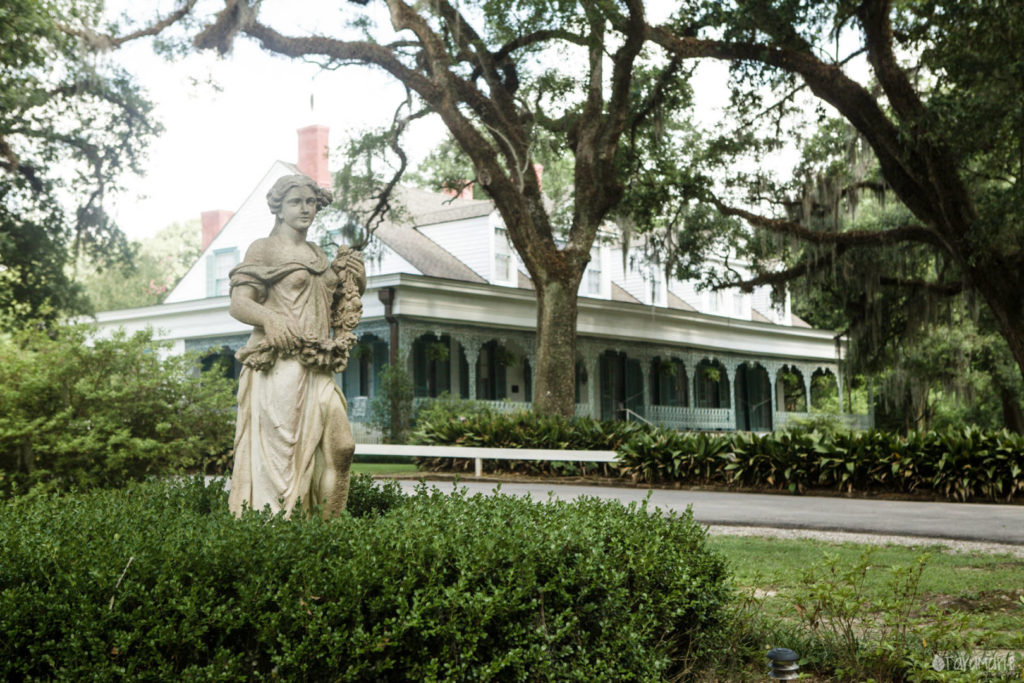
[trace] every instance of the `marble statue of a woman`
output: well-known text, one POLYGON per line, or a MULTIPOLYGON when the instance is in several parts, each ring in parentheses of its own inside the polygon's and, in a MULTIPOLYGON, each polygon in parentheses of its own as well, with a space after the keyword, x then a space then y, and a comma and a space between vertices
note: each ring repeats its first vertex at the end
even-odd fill
POLYGON ((355 341, 353 330, 361 314, 361 295, 365 288, 365 273, 359 252, 342 247, 333 262, 306 235, 317 212, 331 201, 330 193, 302 174, 281 177, 267 194, 268 206, 277 219, 269 236, 252 243, 242 262, 230 272, 230 315, 255 327, 248 341, 236 355, 243 365, 239 383, 237 424, 229 506, 237 516, 245 508, 261 509, 268 506, 289 516, 298 503, 303 509, 319 504, 325 517, 337 515, 346 505, 354 444, 344 399, 333 377, 346 366, 349 352, 355 341))

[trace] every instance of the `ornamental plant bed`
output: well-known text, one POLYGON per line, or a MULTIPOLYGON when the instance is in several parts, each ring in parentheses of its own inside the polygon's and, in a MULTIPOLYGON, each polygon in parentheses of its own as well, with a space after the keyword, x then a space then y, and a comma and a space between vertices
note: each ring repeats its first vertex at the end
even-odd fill
MULTIPOLYGON (((516 448, 616 449, 622 459, 618 465, 515 461, 488 463, 490 471, 526 475, 583 476, 615 474, 636 484, 723 487, 733 490, 772 491, 902 496, 914 499, 961 501, 1020 502, 1024 497, 1024 436, 969 428, 902 436, 881 431, 843 432, 794 431, 760 435, 743 432, 724 434, 685 432, 636 423, 600 422, 586 418, 562 418, 529 413, 495 414, 484 412, 466 416, 435 416, 420 424, 413 437, 415 443, 516 448)), ((419 466, 430 471, 457 470, 470 465, 422 459, 419 466)))

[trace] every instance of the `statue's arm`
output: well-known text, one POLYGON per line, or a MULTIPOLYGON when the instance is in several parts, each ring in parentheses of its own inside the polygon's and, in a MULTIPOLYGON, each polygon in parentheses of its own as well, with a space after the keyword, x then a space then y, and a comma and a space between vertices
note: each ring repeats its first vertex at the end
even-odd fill
POLYGON ((269 309, 257 300, 257 291, 253 287, 242 285, 231 288, 230 313, 237 320, 263 329, 266 341, 275 348, 283 350, 297 348, 300 336, 297 323, 289 317, 280 314, 269 309))
MULTIPOLYGON (((256 287, 245 284, 231 286, 229 315, 242 322, 263 329, 266 341, 276 348, 284 350, 296 348, 299 342, 300 330, 297 322, 290 316, 283 315, 268 308, 260 301, 260 294, 256 287)), ((252 245, 246 254, 244 263, 261 263, 264 259, 264 246, 261 241, 252 245)))

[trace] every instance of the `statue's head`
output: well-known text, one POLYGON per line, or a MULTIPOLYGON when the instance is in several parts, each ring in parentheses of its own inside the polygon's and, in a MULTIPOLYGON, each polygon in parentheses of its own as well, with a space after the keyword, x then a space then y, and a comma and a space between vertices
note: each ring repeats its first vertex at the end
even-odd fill
POLYGON ((332 194, 318 185, 312 178, 302 174, 282 176, 274 184, 267 194, 267 201, 269 209, 275 216, 280 217, 282 203, 288 192, 296 188, 310 188, 317 200, 317 211, 321 210, 330 204, 333 200, 332 194))

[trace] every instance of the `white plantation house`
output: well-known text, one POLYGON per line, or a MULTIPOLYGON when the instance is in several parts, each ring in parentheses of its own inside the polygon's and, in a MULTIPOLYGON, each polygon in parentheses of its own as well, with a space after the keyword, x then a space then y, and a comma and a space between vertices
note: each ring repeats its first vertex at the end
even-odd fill
MULTIPOLYGON (((577 413, 607 419, 640 419, 684 429, 769 431, 806 412, 812 403, 811 385, 829 387, 842 411, 841 349, 832 332, 812 329, 790 313, 789 304, 774 306, 767 288, 752 293, 699 291, 692 282, 666 280, 661 269, 626 263, 618 244, 597 244, 580 288, 576 377, 577 413)), ((403 363, 414 379, 416 397, 433 397, 449 391, 454 396, 492 402, 503 409, 527 407, 532 397, 531 369, 535 366, 536 302, 531 282, 510 245, 493 203, 407 188, 402 190, 405 219, 380 225, 366 260, 368 284, 363 300, 364 312, 349 367, 339 378, 354 422, 364 421, 380 370, 391 361, 403 363)), ((101 330, 121 326, 131 331, 150 326, 177 351, 208 351, 211 357, 231 355, 246 342, 251 328, 229 316, 228 272, 244 255, 251 242, 268 234, 273 222, 265 202, 266 192, 278 177, 301 171, 328 186, 326 127, 312 126, 300 130, 299 163, 274 162, 236 212, 214 211, 203 213, 204 250, 199 259, 160 305, 97 314, 101 330)), ((860 424, 868 416, 848 416, 860 424)))

